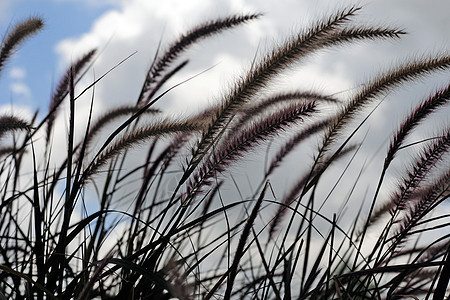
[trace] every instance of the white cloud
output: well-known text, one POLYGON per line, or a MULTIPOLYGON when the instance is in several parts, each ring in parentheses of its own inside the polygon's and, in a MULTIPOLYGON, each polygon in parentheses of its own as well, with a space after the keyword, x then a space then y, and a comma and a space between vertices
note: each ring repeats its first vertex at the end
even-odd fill
MULTIPOLYGON (((345 1, 332 5, 327 1, 312 2, 291 0, 282 2, 249 0, 217 1, 213 2, 201 0, 185 1, 173 0, 161 2, 140 0, 122 1, 120 6, 105 13, 94 23, 90 31, 77 38, 62 41, 56 48, 62 66, 66 66, 80 55, 97 46, 102 51, 94 67, 96 77, 105 72, 134 51, 139 52, 96 85, 94 109, 97 113, 120 104, 134 104, 146 72, 161 39, 162 49, 179 35, 204 20, 243 11, 265 13, 261 20, 257 20, 225 34, 203 42, 186 55, 191 60, 189 66, 175 77, 167 86, 178 83, 213 66, 210 70, 176 88, 157 103, 171 114, 188 113, 217 100, 249 66, 256 53, 260 54, 275 44, 279 44, 291 34, 303 28, 317 16, 326 16, 336 8, 362 1, 345 1)), ((444 0, 436 0, 425 10, 421 0, 400 0, 396 2, 381 0, 366 4, 357 19, 357 24, 396 25, 411 33, 407 36, 397 41, 370 41, 325 51, 311 58, 303 64, 292 68, 296 71, 286 73, 272 86, 276 88, 293 90, 300 88, 308 90, 314 89, 328 93, 334 93, 354 88, 370 79, 373 75, 406 58, 433 50, 448 49, 449 42, 446 30, 450 25, 447 15, 450 3, 444 0)), ((371 157, 388 133, 394 119, 386 116, 386 112, 393 111, 400 115, 415 104, 410 101, 406 105, 391 94, 379 113, 373 115, 373 141, 376 145, 368 144, 368 150, 361 155, 371 157)), ((77 103, 77 117, 86 118, 89 108, 88 99, 77 103)), ((413 90, 403 98, 415 101, 420 100, 430 89, 413 90)), ((56 126, 57 136, 66 134, 67 118, 60 118, 60 126, 56 126)), ((80 89, 89 84, 92 78, 80 83, 80 89)))
MULTIPOLYGON (((135 56, 113 72, 98 85, 96 96, 96 107, 102 107, 107 103, 111 105, 119 103, 135 103, 138 91, 155 52, 161 39, 163 48, 181 34, 198 23, 215 17, 228 15, 232 9, 226 1, 220 1, 215 3, 198 0, 188 2, 174 0, 161 2, 134 0, 122 4, 120 9, 110 11, 101 16, 93 25, 91 31, 78 38, 65 40, 58 44, 56 50, 60 57, 61 69, 65 68, 79 56, 94 47, 98 47, 102 52, 94 68, 97 75, 105 72, 125 57, 137 50, 138 52, 135 56)), ((234 56, 246 51, 247 63, 252 59, 262 32, 256 34, 242 33, 248 25, 244 25, 241 29, 237 29, 231 34, 227 34, 217 42, 213 39, 209 42, 203 42, 202 46, 206 45, 207 49, 203 50, 199 47, 194 47, 194 53, 190 68, 176 79, 181 81, 212 66, 219 57, 228 51, 235 52, 234 56), (237 31, 241 32, 239 43, 234 43, 233 34, 237 31), (246 38, 252 36, 253 46, 246 38)), ((203 84, 208 87, 219 87, 224 82, 213 82, 211 74, 228 70, 226 64, 221 64, 201 78, 203 84)), ((197 100, 191 99, 194 95, 198 99, 199 93, 186 94, 185 87, 188 91, 191 83, 187 83, 176 90, 183 90, 183 104, 197 100)), ((203 98, 209 96, 204 94, 203 98)))
POLYGON ((17 67, 13 67, 9 72, 9 77, 12 79, 22 80, 23 79, 26 77, 26 70, 23 68, 17 67))
MULTIPOLYGON (((64 40, 55 48, 61 59, 61 64, 66 66, 82 53, 94 47, 106 47, 95 66, 96 74, 104 72, 132 52, 139 51, 131 60, 108 76, 108 80, 98 86, 98 102, 109 101, 129 101, 133 103, 136 92, 161 38, 163 46, 194 25, 206 19, 241 11, 252 12, 265 12, 265 17, 220 38, 213 38, 211 42, 202 43, 202 47, 196 47, 193 57, 191 73, 200 71, 209 67, 220 57, 227 53, 236 57, 242 63, 251 62, 258 46, 263 49, 269 48, 273 41, 280 41, 289 34, 308 23, 312 16, 323 16, 337 7, 361 2, 348 0, 332 6, 326 1, 319 1, 313 5, 299 1, 286 1, 281 5, 272 1, 238 0, 213 2, 201 0, 187 1, 171 0, 162 2, 140 0, 122 1, 119 8, 107 12, 97 20, 90 31, 79 38, 64 40), (120 91, 113 91, 112 87, 120 87, 120 91), (124 100, 119 100, 117 96, 122 96, 124 100), (122 74, 134 74, 130 76, 122 74)), ((365 5, 361 13, 360 21, 373 20, 372 24, 386 23, 398 25, 412 30, 411 36, 399 42, 368 42, 360 46, 350 46, 338 51, 339 55, 330 55, 319 62, 314 61, 315 73, 326 75, 337 75, 346 82, 352 82, 356 85, 366 79, 363 75, 372 73, 375 67, 395 61, 399 58, 435 47, 439 48, 448 45, 448 41, 443 41, 450 23, 441 5, 450 6, 441 0, 435 0, 434 7, 424 10, 420 1, 400 1, 400 3, 385 0, 365 5), (344 69, 332 70, 338 65, 346 65, 344 69)), ((208 80, 207 86, 217 87, 226 85, 208 80)), ((219 72, 227 72, 228 68, 224 68, 219 72)))
POLYGON ((3 105, 0 105, 0 115, 13 115, 21 118, 25 120, 31 120, 33 113, 30 109, 30 107, 25 105, 7 104, 3 105))
POLYGON ((10 90, 14 99, 17 100, 22 101, 26 101, 30 100, 32 95, 31 90, 28 85, 24 82, 24 78, 25 79, 27 74, 25 69, 20 67, 12 67, 8 74, 11 81, 10 86, 10 90))
POLYGON ((20 97, 25 99, 28 100, 31 96, 31 92, 29 88, 26 84, 18 82, 11 84, 10 88, 12 92, 16 97, 20 97))
MULTIPOLYGON (((291 0, 284 1, 282 6, 279 2, 250 0, 214 1, 195 0, 191 1, 172 0, 164 1, 129 0, 121 2, 117 7, 108 11, 98 18, 89 31, 79 37, 63 40, 55 47, 60 59, 60 70, 65 68, 82 54, 97 46, 101 52, 90 75, 95 71, 97 78, 134 51, 138 53, 116 69, 96 85, 95 94, 94 113, 104 112, 106 108, 122 104, 134 104, 148 68, 160 41, 163 50, 168 44, 194 25, 209 19, 240 12, 263 12, 264 16, 260 19, 203 42, 184 56, 190 59, 190 64, 171 81, 167 83, 167 87, 180 82, 213 66, 210 70, 176 88, 157 103, 171 114, 188 113, 217 100, 249 66, 256 53, 261 53, 308 25, 312 19, 329 15, 334 9, 362 2, 346 0, 332 5, 327 1, 310 2, 291 0)), ((367 81, 371 75, 404 58, 433 48, 448 47, 448 38, 445 30, 450 26, 444 7, 448 7, 447 1, 435 0, 426 11, 420 0, 400 0, 396 2, 382 0, 364 5, 356 24, 395 24, 412 33, 399 41, 370 41, 326 51, 313 57, 305 64, 293 67, 300 70, 281 77, 281 83, 276 82, 275 87, 291 89, 303 88, 308 90, 315 89, 329 93, 338 92, 353 88, 367 81)), ((77 115, 85 118, 88 114, 90 96, 88 92, 85 102, 79 101, 77 115)), ((80 90, 92 81, 91 75, 78 85, 80 90)), ((64 132, 66 125, 57 127, 64 132)))

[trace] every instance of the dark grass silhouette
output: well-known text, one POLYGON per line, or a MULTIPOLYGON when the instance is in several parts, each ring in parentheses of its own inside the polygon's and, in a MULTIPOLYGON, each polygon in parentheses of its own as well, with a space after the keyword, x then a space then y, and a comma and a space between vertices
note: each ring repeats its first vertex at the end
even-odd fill
MULTIPOLYGON (((448 105, 450 85, 438 90, 414 109, 393 133, 371 202, 354 214, 350 227, 342 219, 348 198, 331 195, 342 207, 330 217, 322 213, 323 194, 334 188, 320 183, 327 175, 342 176, 354 158, 340 171, 333 168, 357 154, 364 141, 357 141, 357 134, 369 117, 366 108, 374 109, 387 93, 399 86, 449 69, 450 57, 446 54, 412 60, 376 76, 346 100, 315 92, 294 90, 271 95, 268 83, 288 68, 320 50, 365 40, 396 39, 405 33, 397 28, 353 26, 351 20, 360 8, 351 7, 340 11, 292 37, 253 63, 251 67, 223 97, 221 102, 192 117, 176 120, 158 117, 159 111, 152 106, 170 90, 159 92, 166 82, 188 64, 188 59, 176 64, 186 49, 201 40, 258 18, 259 14, 239 15, 204 23, 183 35, 165 50, 159 49, 147 74, 136 103, 114 108, 98 118, 89 117, 83 139, 74 138, 76 99, 101 81, 102 76, 81 93, 75 95, 75 86, 91 67, 96 54, 95 48, 83 56, 69 68, 53 94, 48 113, 43 119, 23 120, 13 115, 0 115, 0 193, 0 295, 13 299, 244 299, 397 299, 405 297, 443 299, 449 291, 450 235, 441 232, 450 225, 447 215, 440 213, 439 207, 449 196, 449 163, 450 129, 447 124, 440 129, 441 134, 420 142, 413 158, 402 157, 408 137, 431 119, 433 114, 448 105), (220 190, 225 182, 234 180, 225 174, 244 157, 274 137, 284 134, 287 128, 294 132, 269 161, 261 182, 251 195, 230 199, 220 190), (276 170, 282 170, 288 154, 318 135, 322 137, 310 165, 302 162, 302 173, 291 188, 280 198, 274 196, 269 180, 276 170), (64 102, 68 105, 69 121, 66 157, 57 169, 50 167, 54 123, 64 102), (400 181, 386 184, 391 164, 397 160, 404 162, 405 167, 400 181), (147 153, 141 165, 127 167, 130 152, 138 143, 147 153), (84 194, 93 186, 96 192, 98 209, 88 214, 84 194), (125 209, 120 204, 124 189, 132 183, 139 186, 125 197, 132 200, 125 209), (45 134, 45 151, 36 151, 35 144, 41 134, 45 134), (168 196, 163 187, 169 180, 176 181, 168 196), (106 126, 120 120, 120 125, 109 133, 106 126), (328 104, 335 112, 327 115, 320 110, 328 104), (432 238, 431 242, 420 242, 424 234, 432 238), (74 210, 81 207, 84 212, 80 219, 74 210), (179 169, 179 157, 184 157, 184 165, 179 169), (111 235, 120 228, 119 238, 111 235), (375 240, 368 236, 377 232, 375 240), (92 143, 100 141, 98 149, 92 143)), ((40 18, 31 18, 11 29, 3 41, 0 53, 0 71, 20 43, 44 26, 40 18)), ((363 182, 356 181, 351 189, 363 182)))

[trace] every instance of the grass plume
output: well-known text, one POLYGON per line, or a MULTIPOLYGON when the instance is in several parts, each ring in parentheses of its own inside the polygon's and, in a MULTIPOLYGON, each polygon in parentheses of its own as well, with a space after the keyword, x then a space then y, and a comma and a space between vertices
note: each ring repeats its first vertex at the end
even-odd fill
POLYGON ((17 24, 13 28, 3 39, 1 44, 0 55, 0 73, 3 69, 7 61, 18 47, 23 42, 28 38, 35 34, 43 28, 44 22, 41 18, 37 17, 31 17, 26 20, 17 24))

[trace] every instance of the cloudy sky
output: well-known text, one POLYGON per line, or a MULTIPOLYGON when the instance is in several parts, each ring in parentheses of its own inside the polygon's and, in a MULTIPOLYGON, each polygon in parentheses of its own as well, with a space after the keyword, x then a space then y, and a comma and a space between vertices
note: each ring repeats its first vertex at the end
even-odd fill
POLYGON ((450 2, 443 0, 413 0, 339 1, 332 5, 330 1, 290 0, 276 1, 262 0, 221 0, 217 1, 197 0, 188 1, 172 0, 165 1, 143 0, 1 0, 0 5, 0 24, 3 33, 13 24, 29 16, 42 16, 46 23, 45 29, 22 46, 10 62, 0 78, 0 106, 11 105, 46 111, 52 90, 65 68, 82 54, 95 47, 102 51, 92 71, 98 76, 132 53, 137 53, 97 87, 96 104, 98 111, 105 105, 135 101, 136 94, 160 40, 163 46, 173 40, 176 36, 199 22, 215 17, 244 12, 263 12, 263 18, 211 40, 205 41, 188 53, 192 65, 176 79, 180 81, 214 66, 211 70, 178 89, 164 103, 174 110, 190 109, 214 100, 232 81, 234 76, 247 67, 257 51, 264 51, 308 24, 311 19, 326 15, 335 8, 356 4, 365 6, 356 22, 374 24, 391 24, 405 29, 410 34, 400 41, 378 41, 331 51, 316 58, 303 68, 305 76, 288 78, 289 85, 293 80, 323 91, 336 92, 354 87, 370 78, 369 74, 403 58, 426 53, 448 50, 450 21, 448 17, 450 2))
MULTIPOLYGON (((390 25, 404 29, 409 34, 400 40, 390 41, 371 41, 326 51, 310 58, 306 63, 294 68, 274 84, 274 88, 315 90, 326 93, 338 93, 356 88, 377 73, 412 57, 448 51, 450 43, 449 31, 450 27, 450 2, 446 0, 365 0, 318 1, 306 0, 283 0, 279 1, 259 0, 93 0, 0 0, 0 25, 4 33, 13 24, 29 16, 39 16, 45 19, 45 28, 37 35, 23 44, 0 76, 0 111, 12 106, 23 116, 30 115, 37 109, 44 115, 47 110, 52 91, 65 69, 81 55, 96 47, 100 52, 92 69, 78 87, 79 91, 130 54, 136 53, 96 85, 94 111, 98 113, 118 104, 135 104, 142 82, 160 41, 163 48, 179 35, 200 22, 236 13, 249 13, 260 12, 265 15, 260 19, 203 42, 191 49, 186 55, 190 60, 189 66, 168 83, 169 87, 195 75, 199 75, 171 92, 157 104, 171 114, 188 114, 207 104, 216 101, 233 84, 233 80, 248 68, 253 58, 280 43, 292 34, 308 26, 312 20, 328 15, 336 9, 356 4, 364 7, 355 20, 355 24, 390 25)), ((384 124, 391 118, 383 112, 397 112, 397 108, 404 108, 395 118, 408 111, 418 101, 437 88, 448 82, 448 71, 423 81, 413 87, 397 94, 411 102, 393 101, 380 109, 378 124, 384 124)), ((77 102, 77 114, 82 125, 87 115, 90 94, 86 94, 86 100, 77 102)), ((67 133, 67 117, 63 115, 58 121, 61 126, 56 126, 55 136, 67 133)))

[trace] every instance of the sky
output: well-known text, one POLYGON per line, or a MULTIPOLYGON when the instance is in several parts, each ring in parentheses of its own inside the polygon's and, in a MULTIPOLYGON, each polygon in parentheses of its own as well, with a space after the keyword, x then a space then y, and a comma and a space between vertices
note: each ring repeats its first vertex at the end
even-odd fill
MULTIPOLYGON (((93 47, 98 47, 102 52, 94 67, 95 74, 101 74, 132 53, 137 52, 125 65, 110 76, 103 85, 99 85, 97 99, 99 109, 105 101, 117 103, 134 96, 150 63, 160 39, 163 46, 173 40, 176 36, 197 23, 212 18, 240 12, 263 12, 263 18, 211 40, 203 42, 187 55, 192 58, 191 67, 179 80, 216 66, 188 86, 194 100, 178 104, 174 109, 174 100, 167 100, 174 110, 184 110, 212 100, 220 90, 226 88, 237 74, 247 67, 257 51, 270 48, 274 43, 281 41, 291 33, 306 26, 311 19, 332 12, 335 8, 355 4, 364 6, 359 21, 375 24, 391 24, 405 29, 410 34, 400 41, 382 41, 349 47, 327 56, 323 56, 305 68, 308 74, 302 80, 317 88, 336 92, 359 85, 381 66, 400 61, 401 58, 435 51, 448 50, 450 21, 447 14, 450 9, 450 3, 445 0, 422 1, 418 0, 337 1, 331 6, 329 1, 290 0, 278 1, 235 0, 219 1, 196 0, 190 1, 116 0, 2 0, 0 6, 0 27, 3 33, 13 24, 30 16, 41 16, 46 22, 45 29, 21 46, 0 78, 0 106, 7 104, 28 108, 32 111, 39 109, 45 112, 54 86, 68 65, 93 47), (137 76, 122 76, 129 72, 137 76), (211 84, 204 85, 205 80, 210 80, 211 84), (111 86, 117 87, 114 91, 111 86)), ((181 87, 174 96, 187 94, 181 87)))
POLYGON ((86 1, 21 0, 1 0, 0 5, 0 28, 2 36, 15 24, 29 17, 37 16, 43 18, 45 23, 44 29, 21 45, 18 50, 8 64, 0 78, 0 105, 12 104, 23 108, 27 107, 33 112, 37 109, 46 111, 53 88, 57 83, 62 72, 59 62, 61 57, 57 50, 57 45, 67 38, 79 36, 89 31, 96 20, 107 10, 115 6, 112 1, 91 1, 97 5, 90 4, 86 1))
MULTIPOLYGON (((363 42, 322 52, 309 58, 305 64, 295 66, 272 85, 274 89, 298 89, 313 90, 330 94, 345 95, 345 91, 353 90, 377 74, 412 57, 448 51, 450 43, 450 19, 448 15, 450 4, 449 0, 366 0, 317 1, 307 0, 214 0, 165 0, 0 0, 0 29, 4 34, 10 26, 30 16, 41 16, 45 21, 45 28, 21 46, 0 75, 0 111, 14 107, 15 113, 28 118, 38 109, 42 118, 47 111, 52 91, 68 66, 80 56, 94 48, 99 51, 93 67, 77 87, 77 93, 126 57, 133 55, 96 85, 94 93, 94 113, 99 114, 116 105, 135 103, 146 72, 161 42, 162 49, 181 34, 201 22, 236 13, 264 13, 260 19, 200 43, 185 54, 190 60, 188 67, 168 82, 166 88, 190 78, 195 77, 173 90, 156 105, 171 115, 189 115, 208 104, 216 102, 233 83, 235 79, 248 69, 253 59, 307 26, 315 19, 329 15, 338 8, 361 4, 363 8, 355 19, 355 24, 394 26, 403 29, 409 33, 400 40, 363 42)), ((405 99, 409 101, 392 101, 380 107, 380 112, 375 118, 374 139, 384 139, 387 135, 379 135, 392 120, 397 120, 431 92, 448 82, 448 71, 423 80, 411 88, 399 91, 388 97, 405 99)), ((77 102, 76 115, 80 122, 78 133, 82 133, 87 118, 92 90, 77 102)), ((55 125, 55 138, 67 134, 67 115, 62 114, 55 125)), ((65 139, 55 139, 55 143, 65 144, 65 139)), ((448 114, 441 121, 448 121, 448 114)))

